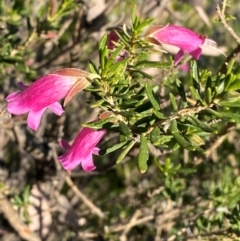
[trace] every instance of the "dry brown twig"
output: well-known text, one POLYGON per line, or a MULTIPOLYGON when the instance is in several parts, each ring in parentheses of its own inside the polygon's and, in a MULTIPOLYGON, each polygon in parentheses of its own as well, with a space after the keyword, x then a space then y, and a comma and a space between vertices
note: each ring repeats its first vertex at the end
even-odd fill
POLYGON ((111 229, 111 232, 118 232, 122 231, 126 229, 130 229, 129 230, 138 225, 140 225, 148 222, 153 220, 154 219, 154 215, 149 215, 142 218, 136 219, 135 219, 133 223, 133 220, 126 224, 121 226, 117 226, 116 228, 111 229))
POLYGON ((92 212, 92 213, 96 214, 99 218, 103 219, 105 216, 103 212, 86 196, 80 191, 78 187, 74 184, 72 180, 68 174, 65 175, 65 180, 66 182, 73 191, 83 202, 92 212))
POLYGON ((235 32, 228 24, 226 20, 225 12, 226 6, 226 4, 227 0, 223 0, 222 5, 222 10, 219 5, 216 6, 216 10, 219 18, 224 27, 236 41, 239 45, 240 43, 240 39, 239 37, 235 32))
POLYGON ((222 5, 222 10, 219 5, 216 6, 216 10, 219 18, 225 28, 231 35, 236 41, 238 44, 238 45, 227 58, 226 60, 221 67, 220 70, 221 73, 226 73, 227 69, 227 63, 228 63, 240 53, 240 38, 235 33, 233 29, 227 24, 226 19, 225 12, 226 8, 226 4, 227 0, 223 0, 222 5))
POLYGON ((233 125, 231 124, 227 126, 223 131, 212 145, 207 149, 206 154, 206 158, 209 158, 212 154, 223 142, 226 138, 236 127, 233 125))
MULTIPOLYGON (((70 174, 65 173, 65 177, 64 178, 66 182, 68 185, 72 190, 83 202, 92 212, 93 213, 97 215, 100 219, 103 219, 105 216, 101 209, 96 206, 86 195, 84 195, 74 183, 69 175, 70 174)), ((57 159, 57 156, 56 151, 54 145, 50 145, 53 153, 53 157, 55 162, 56 168, 59 171, 61 171, 61 168, 59 163, 57 159)))
POLYGON ((125 228, 122 233, 120 237, 119 236, 120 241, 127 241, 127 234, 135 224, 138 219, 138 218, 141 214, 141 210, 137 209, 128 223, 125 227, 125 228))
POLYGON ((16 212, 13 208, 12 205, 8 199, 4 197, 0 198, 0 209, 9 223, 14 229, 22 239, 29 241, 41 241, 41 239, 33 232, 32 232, 26 224, 24 224, 16 212))

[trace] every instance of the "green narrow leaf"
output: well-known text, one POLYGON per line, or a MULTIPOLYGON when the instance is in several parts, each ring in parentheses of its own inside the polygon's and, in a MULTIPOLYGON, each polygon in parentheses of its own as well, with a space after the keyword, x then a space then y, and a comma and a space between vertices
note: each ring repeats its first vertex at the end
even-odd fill
POLYGON ((102 104, 106 101, 103 99, 96 101, 90 105, 92 108, 96 108, 97 107, 102 106, 102 104))
POLYGON ((219 72, 216 77, 215 84, 216 93, 219 94, 223 91, 224 87, 224 80, 226 76, 226 75, 220 72, 219 72))
POLYGON ((108 56, 109 52, 106 47, 105 49, 102 49, 104 50, 100 52, 100 64, 103 71, 102 72, 102 76, 105 76, 106 74, 107 69, 105 69, 106 62, 108 58, 108 56))
POLYGON ((107 78, 109 78, 113 76, 114 74, 118 74, 118 79, 120 75, 121 76, 126 70, 128 60, 126 59, 123 60, 119 61, 115 63, 110 67, 108 68, 106 72, 107 72, 107 78))
MULTIPOLYGON (((170 142, 173 137, 172 135, 163 135, 161 136, 160 136, 158 140, 155 144, 157 146, 161 147, 165 147, 165 148, 169 146, 164 143, 166 143, 170 142)), ((172 151, 174 151, 173 148, 172 151)))
POLYGON ((31 186, 27 185, 24 190, 23 195, 23 201, 25 204, 29 202, 30 192, 30 187, 31 186))
POLYGON ((138 64, 134 65, 134 68, 138 69, 141 68, 165 68, 163 69, 168 68, 170 68, 172 66, 170 62, 165 62, 155 61, 151 61, 143 60, 145 61, 140 61, 136 63, 138 64))
MULTIPOLYGON (((200 98, 200 92, 201 92, 200 88, 199 79, 198 69, 197 62, 195 61, 193 61, 191 65, 191 69, 192 77, 193 85, 196 92, 196 94, 197 92, 200 98)), ((201 97, 199 100, 200 102, 201 97)), ((191 88, 190 89, 191 91, 191 88)))
POLYGON ((116 163, 120 163, 129 152, 133 146, 134 146, 136 141, 135 140, 131 140, 133 141, 130 141, 128 145, 126 145, 126 146, 123 150, 121 154, 119 155, 116 161, 116 163))
POLYGON ((134 126, 139 127, 139 126, 144 124, 145 125, 141 127, 143 127, 147 125, 151 122, 155 120, 155 116, 154 118, 152 115, 146 115, 148 116, 143 116, 134 123, 134 126))
POLYGON ((140 25, 138 27, 137 31, 140 32, 146 27, 152 23, 155 19, 156 18, 149 18, 147 19, 143 21, 142 20, 142 24, 141 22, 140 25))
POLYGON ((212 88, 212 79, 210 75, 207 79, 206 86, 206 90, 208 88, 212 88))
POLYGON ((194 80, 198 83, 199 82, 198 75, 197 62, 196 61, 192 61, 191 64, 191 74, 194 80))
MULTIPOLYGON (((91 86, 87 88, 83 91, 90 92, 98 92, 102 91, 102 88, 98 87, 99 88, 91 86)), ((99 87, 101 85, 101 81, 100 83, 97 79, 93 80, 98 84, 99 87)), ((88 100, 86 100, 86 103, 92 103, 88 100)))
POLYGON ((240 79, 238 78, 236 79, 235 79, 233 83, 229 86, 228 91, 232 91, 239 90, 240 88, 240 79))
POLYGON ((144 134, 141 134, 140 139, 140 148, 138 158, 138 168, 140 172, 141 173, 145 173, 147 171, 148 167, 147 162, 149 158, 148 142, 146 136, 145 138, 144 134))
POLYGON ((123 43, 122 45, 117 47, 115 51, 111 54, 111 56, 108 60, 106 64, 106 68, 110 67, 116 60, 116 59, 121 53, 125 47, 125 46, 123 43))
POLYGON ((101 149, 99 152, 100 155, 105 155, 113 152, 125 146, 126 144, 127 146, 128 141, 123 141, 125 142, 121 142, 114 145, 110 147, 105 149, 101 149))
POLYGON ((99 51, 101 51, 102 52, 107 46, 108 35, 107 37, 106 33, 101 39, 99 43, 99 51))
POLYGON ((151 132, 150 135, 150 139, 153 144, 157 142, 161 134, 159 127, 155 127, 151 132))
POLYGON ((162 119, 166 119, 166 118, 163 113, 159 112, 160 111, 153 110, 153 113, 157 118, 162 119))
POLYGON ((135 111, 140 113, 141 112, 148 110, 152 108, 152 105, 150 101, 148 101, 140 105, 138 105, 135 109, 135 111))
POLYGON ((222 98, 221 100, 225 101, 234 102, 240 99, 240 93, 236 91, 232 91, 230 92, 226 92, 222 98))
POLYGON ((235 61, 235 60, 233 57, 230 62, 228 64, 227 71, 226 75, 230 74, 232 71, 235 61))
MULTIPOLYGON (((101 68, 104 69, 105 67, 106 62, 108 58, 109 52, 107 48, 107 40, 108 36, 106 35, 104 35, 100 41, 99 46, 99 57, 101 68)), ((103 73, 102 73, 103 75, 105 74, 103 73)))
POLYGON ((134 34, 135 32, 134 37, 136 37, 136 31, 140 23, 138 18, 136 16, 133 23, 133 32, 134 34))
POLYGON ((197 118, 193 116, 189 116, 194 123, 195 125, 196 123, 197 127, 201 128, 203 131, 216 134, 219 132, 213 128, 212 128, 207 124, 206 124, 202 121, 201 121, 197 118))
POLYGON ((14 198, 15 205, 19 207, 21 207, 23 204, 23 202, 20 197, 16 195, 14 198))
POLYGON ((185 109, 187 106, 186 91, 185 93, 184 87, 182 83, 182 80, 181 82, 178 78, 176 81, 176 82, 179 94, 180 95, 183 102, 183 105, 185 109))
POLYGON ((205 143, 202 138, 197 135, 187 135, 186 137, 188 141, 194 145, 195 146, 201 146, 205 144, 205 143))
POLYGON ((207 104, 210 104, 212 100, 212 91, 210 87, 206 88, 206 100, 207 104))
POLYGON ((177 122, 176 120, 172 120, 171 123, 170 127, 170 131, 178 143, 186 149, 192 151, 196 150, 196 148, 192 146, 190 142, 189 142, 184 138, 182 134, 180 134, 177 126, 177 122))
POLYGON ((240 105, 240 99, 232 102, 230 101, 220 101, 219 100, 218 105, 228 107, 239 107, 240 105))
POLYGON ((168 142, 172 139, 172 135, 162 135, 162 133, 160 131, 159 127, 155 127, 151 133, 150 134, 150 139, 152 144, 156 146, 166 147, 168 147, 164 144, 168 142))
POLYGON ((29 215, 28 211, 25 207, 23 213, 26 223, 29 224, 31 223, 31 220, 29 216, 29 215))
POLYGON ((175 111, 179 110, 178 109, 178 108, 175 97, 171 92, 170 95, 170 100, 174 110, 175 111))
MULTIPOLYGON (((128 28, 127 28, 126 24, 123 24, 122 29, 123 33, 127 36, 124 37, 130 38, 131 38, 131 37, 128 32, 128 28)), ((119 35, 118 31, 117 33, 116 31, 117 35, 119 35)), ((129 47, 129 44, 128 45, 129 47)))
POLYGON ((201 72, 199 74, 201 81, 202 82, 207 81, 208 78, 212 76, 212 72, 210 70, 205 69, 201 70, 201 72))
POLYGON ((158 101, 156 99, 154 95, 153 90, 150 84, 146 83, 148 84, 145 84, 145 87, 146 93, 154 109, 158 111, 160 110, 160 106, 158 101))
POLYGON ((232 73, 231 73, 227 75, 224 81, 224 91, 228 91, 229 86, 233 83, 236 76, 232 73))
POLYGON ((172 133, 172 134, 176 140, 180 145, 186 149, 191 151, 195 151, 196 149, 196 148, 192 146, 192 144, 185 139, 180 133, 172 133))
MULTIPOLYGON (((113 120, 113 117, 110 117, 108 118, 94 122, 88 123, 83 123, 82 126, 85 127, 89 127, 95 129, 102 129, 104 125, 112 121, 110 120, 113 120)), ((112 124, 111 122, 110 124, 112 124)))
POLYGON ((136 19, 136 13, 137 9, 136 11, 136 6, 135 4, 132 10, 132 13, 131 18, 132 24, 134 24, 136 19))
POLYGON ((122 134, 127 137, 131 137, 132 135, 131 129, 127 126, 129 125, 126 125, 123 121, 119 121, 119 129, 122 134))
POLYGON ((117 32, 119 31, 114 32, 117 34, 118 38, 119 38, 118 43, 121 43, 125 45, 125 47, 130 47, 129 42, 129 40, 130 36, 128 35, 126 27, 124 28, 125 25, 123 25, 123 30, 124 34, 117 32))
POLYGON ((135 69, 133 69, 132 72, 135 73, 133 72, 141 74, 142 76, 150 80, 154 80, 154 78, 150 75, 146 73, 143 71, 135 69))
POLYGON ((191 86, 189 87, 192 95, 196 100, 202 102, 202 100, 200 96, 198 90, 197 92, 197 88, 196 90, 193 86, 191 86))
POLYGON ((89 68, 91 72, 91 73, 98 74, 99 74, 96 66, 90 59, 89 61, 89 68))
POLYGON ((210 109, 206 109, 206 111, 221 119, 225 119, 229 121, 234 123, 237 122, 239 123, 240 121, 240 114, 236 113, 233 113, 229 111, 230 112, 223 111, 225 112, 218 112, 214 110, 210 109))

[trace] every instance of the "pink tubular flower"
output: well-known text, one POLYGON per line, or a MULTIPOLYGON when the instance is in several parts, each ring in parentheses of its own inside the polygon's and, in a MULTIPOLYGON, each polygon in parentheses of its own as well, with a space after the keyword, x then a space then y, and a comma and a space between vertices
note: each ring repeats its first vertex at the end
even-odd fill
POLYGON ((93 154, 98 155, 100 149, 96 147, 96 146, 102 138, 104 135, 106 131, 104 130, 100 130, 98 131, 90 128, 84 127, 79 133, 75 139, 72 145, 72 146, 62 141, 61 146, 68 150, 67 151, 67 152, 58 158, 59 160, 62 164, 63 168, 69 171, 74 169, 75 168, 81 163, 82 167, 84 171, 89 172, 95 169, 96 168, 93 162, 93 158, 92 156, 93 154))
POLYGON ((175 57, 175 65, 177 65, 182 58, 185 52, 190 54, 193 58, 197 60, 200 56, 202 52, 201 46, 204 45, 211 45, 212 47, 216 47, 216 43, 212 40, 209 39, 205 36, 200 35, 186 28, 178 26, 172 25, 168 25, 164 27, 162 26, 153 26, 149 28, 146 35, 149 41, 155 44, 165 44, 175 46, 179 48, 180 48, 175 57))
POLYGON ((73 92, 76 93, 86 87, 90 84, 87 79, 87 73, 79 69, 73 68, 65 68, 53 72, 39 79, 29 86, 26 86, 22 83, 18 84, 22 90, 8 95, 6 99, 8 103, 7 106, 7 111, 13 114, 18 115, 23 114, 29 112, 28 116, 27 121, 28 126, 34 130, 37 130, 40 124, 41 118, 44 111, 48 108, 57 115, 61 115, 64 111, 62 107, 58 101, 66 97, 69 99, 73 96, 73 93, 69 97, 69 92, 73 92), (70 91, 73 89, 74 87, 74 91, 70 91))

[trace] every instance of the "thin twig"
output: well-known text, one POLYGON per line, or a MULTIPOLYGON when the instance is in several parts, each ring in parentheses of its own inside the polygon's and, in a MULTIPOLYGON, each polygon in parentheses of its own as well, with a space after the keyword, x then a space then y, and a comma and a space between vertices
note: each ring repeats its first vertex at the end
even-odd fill
MULTIPOLYGON (((87 207, 89 207, 92 212, 92 213, 96 214, 99 218, 103 219, 105 215, 104 214, 94 203, 85 196, 73 182, 69 175, 66 172, 64 178, 66 182, 72 190, 83 202, 87 207)), ((54 161, 55 161, 56 168, 60 173, 61 168, 58 160, 57 159, 57 155, 56 150, 54 145, 50 145, 51 149, 52 149, 54 161)))
POLYGON ((120 241, 126 241, 127 239, 126 235, 127 235, 129 231, 130 231, 137 221, 139 216, 140 216, 142 212, 138 209, 137 209, 128 223, 125 227, 120 237, 119 236, 120 241))
POLYGON ((209 158, 214 151, 222 144, 225 139, 229 134, 230 132, 236 128, 236 126, 232 124, 229 124, 226 129, 225 128, 223 132, 221 133, 223 134, 220 134, 215 142, 210 146, 206 152, 206 157, 209 158))
POLYGON ((130 229, 129 228, 133 228, 135 226, 143 224, 148 222, 154 220, 154 216, 153 215, 150 215, 146 216, 142 218, 140 218, 136 220, 135 220, 134 224, 132 221, 130 224, 132 225, 129 227, 129 222, 128 224, 121 226, 116 227, 115 229, 111 229, 111 232, 119 232, 125 230, 126 228, 130 229))
POLYGON ((159 7, 157 16, 162 16, 163 14, 164 9, 165 11, 166 5, 167 5, 169 1, 167 0, 162 0, 160 3, 160 7, 159 7))
POLYGON ((28 226, 24 224, 16 212, 13 208, 11 203, 10 202, 7 198, 3 197, 4 198, 0 198, 0 209, 9 223, 14 229, 22 239, 29 241, 41 241, 41 240, 35 233, 30 230, 28 226))
POLYGON ((92 212, 98 216, 99 218, 103 219, 105 215, 104 214, 95 204, 85 196, 73 182, 69 175, 66 174, 65 179, 66 182, 73 191, 83 202, 86 206, 90 208, 92 212))
POLYGON ((226 4, 227 0, 223 0, 222 5, 222 12, 221 12, 224 17, 225 17, 226 4))
POLYGON ((239 39, 238 35, 235 34, 234 30, 230 27, 226 21, 225 15, 223 11, 224 10, 225 12, 225 7, 224 2, 226 5, 226 1, 223 1, 223 7, 222 12, 220 6, 218 5, 216 6, 216 10, 219 18, 224 27, 236 41, 239 45, 240 43, 240 37, 239 39))

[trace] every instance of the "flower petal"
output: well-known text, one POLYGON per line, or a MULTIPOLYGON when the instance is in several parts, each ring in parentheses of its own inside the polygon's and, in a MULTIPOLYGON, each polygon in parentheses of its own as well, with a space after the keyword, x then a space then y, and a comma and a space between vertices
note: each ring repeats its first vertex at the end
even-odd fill
POLYGON ((67 150, 70 149, 71 145, 70 147, 69 143, 64 140, 61 140, 59 143, 61 147, 67 150))
POLYGON ((18 115, 26 113, 30 110, 29 109, 26 105, 22 105, 17 99, 12 102, 12 98, 13 99, 17 96, 16 93, 12 93, 14 94, 11 94, 11 96, 6 97, 10 99, 10 101, 7 106, 7 108, 6 106, 8 112, 12 114, 18 115))
POLYGON ((18 97, 20 93, 21 92, 16 92, 9 94, 6 98, 7 101, 11 101, 17 98, 18 98, 18 97))
POLYGON ((193 58, 197 60, 200 56, 202 52, 202 50, 200 47, 188 53, 193 57, 193 58))
POLYGON ((100 148, 96 147, 94 147, 93 150, 93 154, 95 155, 99 155, 100 148))
POLYGON ((180 49, 177 54, 176 54, 174 59, 175 59, 174 65, 176 66, 181 60, 182 59, 184 55, 184 51, 181 49, 180 49))
POLYGON ((84 171, 89 172, 95 169, 96 169, 96 167, 93 162, 92 153, 90 153, 82 162, 81 164, 84 171))
POLYGON ((22 82, 19 82, 17 83, 19 88, 22 90, 24 90, 28 88, 29 87, 22 82))
POLYGON ((42 115, 46 109, 47 108, 44 108, 38 111, 34 111, 32 109, 29 113, 27 120, 27 123, 30 128, 36 131, 37 131, 38 127, 39 127, 42 115))
POLYGON ((72 87, 67 94, 65 98, 64 103, 63 105, 66 106, 69 101, 79 92, 89 86, 90 86, 91 83, 85 78, 87 77, 82 77, 77 80, 77 81, 72 87))
POLYGON ((70 171, 74 169, 80 164, 82 160, 80 159, 75 159, 71 158, 71 152, 69 151, 67 152, 59 157, 58 156, 58 160, 62 163, 62 165, 65 170, 69 170, 70 171))
POLYGON ((55 102, 47 107, 54 113, 59 116, 61 116, 64 111, 60 103, 59 102, 55 102))

